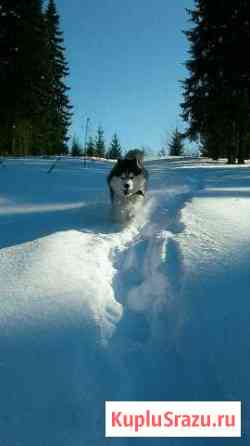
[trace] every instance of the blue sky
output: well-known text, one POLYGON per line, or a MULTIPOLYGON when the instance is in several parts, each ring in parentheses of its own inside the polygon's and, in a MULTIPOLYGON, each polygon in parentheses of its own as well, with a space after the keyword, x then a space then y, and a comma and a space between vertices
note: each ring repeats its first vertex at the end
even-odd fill
POLYGON ((70 69, 68 84, 71 89, 70 94, 74 112, 71 134, 76 134, 83 142, 86 118, 90 117, 90 134, 95 135, 97 126, 101 125, 104 130, 107 144, 116 131, 124 149, 145 146, 158 151, 164 143, 170 131, 177 126, 183 128, 179 105, 182 99, 182 89, 179 81, 184 79, 186 75, 185 63, 187 56, 188 45, 182 31, 190 26, 185 8, 193 8, 193 0, 57 0, 57 5, 61 20, 61 28, 64 33, 66 54, 70 69))

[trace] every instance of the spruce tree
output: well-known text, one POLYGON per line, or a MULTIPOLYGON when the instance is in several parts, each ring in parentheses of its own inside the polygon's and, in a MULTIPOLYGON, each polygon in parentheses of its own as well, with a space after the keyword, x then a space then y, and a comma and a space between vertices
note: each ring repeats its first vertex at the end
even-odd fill
POLYGON ((0 113, 0 124, 1 138, 0 145, 1 151, 16 154, 27 154, 31 152, 34 136, 38 133, 39 123, 43 115, 45 103, 44 96, 45 50, 44 25, 41 0, 21 0, 17 1, 11 0, 0 0, 0 78, 1 90, 0 113))
POLYGON ((203 138, 209 141, 208 150, 212 157, 227 156, 229 162, 234 162, 237 157, 239 162, 243 162, 246 155, 246 134, 249 128, 250 102, 250 66, 243 50, 250 46, 250 6, 247 0, 219 0, 215 3, 208 0, 196 0, 194 11, 189 11, 194 27, 186 33, 190 46, 190 52, 191 56, 187 64, 189 76, 184 83, 184 91, 183 116, 189 125, 188 136, 192 139, 203 138))
POLYGON ((171 139, 168 145, 169 155, 172 156, 180 156, 184 155, 184 154, 183 135, 176 129, 172 134, 171 139))
POLYGON ((163 146, 158 153, 159 158, 164 158, 166 155, 166 150, 163 146))
POLYGON ((67 132, 71 121, 71 108, 68 93, 69 88, 65 84, 65 79, 69 73, 68 66, 65 57, 65 49, 63 45, 63 37, 60 28, 59 18, 54 0, 49 0, 45 14, 46 32, 46 42, 48 58, 48 65, 46 75, 46 81, 48 92, 48 99, 46 115, 46 123, 48 139, 48 149, 51 154, 55 154, 64 153, 67 140, 68 140, 67 132))
POLYGON ((95 145, 96 149, 96 156, 100 157, 101 158, 105 158, 105 154, 106 150, 105 149, 104 132, 102 128, 103 127, 98 127, 96 139, 95 145))
POLYGON ((17 9, 15 1, 6 1, 0 0, 0 98, 1 96, 0 105, 0 155, 11 151, 12 143, 12 127, 14 124, 13 110, 15 102, 15 98, 13 85, 13 81, 15 81, 14 70, 16 58, 16 50, 17 44, 16 33, 15 31, 17 27, 17 9))
POLYGON ((92 137, 90 135, 88 142, 87 141, 86 151, 86 155, 90 157, 92 157, 96 156, 96 147, 92 137))
POLYGON ((122 157, 122 151, 121 147, 117 134, 114 134, 113 136, 109 150, 107 154, 107 157, 110 159, 118 159, 122 157))
POLYGON ((74 135, 74 137, 72 143, 71 152, 71 154, 73 157, 77 157, 82 155, 82 149, 78 140, 74 135))

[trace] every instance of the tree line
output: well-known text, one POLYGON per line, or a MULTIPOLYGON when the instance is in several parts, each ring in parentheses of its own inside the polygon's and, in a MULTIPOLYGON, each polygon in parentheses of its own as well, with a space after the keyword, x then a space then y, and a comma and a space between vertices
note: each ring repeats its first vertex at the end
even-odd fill
POLYGON ((68 138, 67 134, 71 121, 71 112, 72 108, 68 96, 68 88, 65 83, 68 71, 59 19, 54 0, 49 0, 45 9, 42 0, 0 0, 0 86, 1 90, 0 113, 0 155, 50 155, 66 153, 68 138))
MULTIPOLYGON (((0 155, 49 155, 64 154, 68 152, 68 131, 71 123, 72 109, 68 95, 69 89, 65 83, 69 73, 65 52, 59 17, 54 0, 48 0, 46 8, 41 0, 0 0, 0 155)), ((173 133, 169 149, 173 153, 183 154, 182 140, 186 137, 199 143, 202 155, 215 159, 227 157, 229 163, 243 163, 250 155, 250 65, 247 55, 247 50, 250 44, 250 2, 246 0, 194 0, 194 8, 188 11, 191 24, 190 29, 185 32, 189 45, 189 58, 186 63, 188 74, 183 83, 182 117, 187 124, 187 129, 184 134, 173 133)), ((106 148, 103 139, 103 130, 99 129, 96 138, 89 138, 86 146, 80 150, 89 156, 110 157, 118 158, 121 150, 117 135, 115 135, 110 146, 106 148)), ((80 148, 75 138, 72 148, 75 154, 80 148)))
POLYGON ((79 156, 96 157, 110 159, 118 159, 122 157, 122 149, 117 132, 113 136, 110 145, 106 146, 104 135, 104 131, 102 127, 98 127, 96 136, 94 139, 91 135, 87 142, 85 148, 81 145, 76 137, 74 137, 72 143, 71 152, 72 156, 79 156))
POLYGON ((185 32, 190 46, 190 57, 186 64, 189 73, 184 83, 184 100, 182 104, 182 116, 189 126, 186 135, 193 141, 198 141, 201 147, 202 154, 216 159, 226 157, 229 163, 243 163, 250 156, 250 65, 248 55, 248 49, 250 45, 250 0, 219 0, 215 2, 210 0, 195 0, 195 8, 188 11, 192 25, 191 29, 185 32))
MULTIPOLYGON (((95 137, 90 136, 87 142, 85 147, 81 144, 76 136, 73 137, 71 149, 70 151, 71 155, 77 157, 82 156, 103 158, 110 159, 117 159, 122 158, 124 151, 122 147, 118 136, 116 132, 113 136, 110 144, 106 145, 104 137, 104 132, 101 126, 97 129, 97 133, 95 137)), ((166 146, 161 149, 157 155, 161 158, 167 156, 186 156, 186 149, 183 141, 185 138, 182 132, 180 132, 177 127, 174 131, 172 131, 168 142, 166 146)), ((146 156, 151 154, 150 148, 142 147, 138 150, 141 150, 146 156)))

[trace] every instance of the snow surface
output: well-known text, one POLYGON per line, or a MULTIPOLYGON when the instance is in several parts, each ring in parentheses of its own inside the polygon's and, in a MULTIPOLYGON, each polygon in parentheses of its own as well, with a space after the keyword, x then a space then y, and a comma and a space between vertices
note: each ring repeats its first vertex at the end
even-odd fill
POLYGON ((47 173, 51 160, 8 160, 0 166, 0 352, 0 446, 73 446, 145 444, 154 446, 160 442, 165 445, 234 445, 249 444, 250 360, 250 276, 249 272, 250 242, 250 166, 232 167, 191 159, 150 161, 147 165, 150 172, 150 183, 148 201, 139 216, 125 228, 111 222, 106 179, 111 163, 94 161, 85 170, 79 160, 61 160, 51 174, 47 173), (242 439, 104 439, 104 400, 242 400, 244 410, 243 423, 244 435, 242 439))

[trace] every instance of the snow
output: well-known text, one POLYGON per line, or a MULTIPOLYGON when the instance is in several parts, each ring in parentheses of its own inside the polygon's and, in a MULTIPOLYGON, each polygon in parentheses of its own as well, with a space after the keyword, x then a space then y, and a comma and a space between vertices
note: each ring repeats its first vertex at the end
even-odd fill
MULTIPOLYGON (((47 174, 52 161, 39 159, 9 159, 0 166, 0 323, 1 335, 0 378, 1 394, 0 417, 0 442, 5 446, 75 446, 104 445, 111 441, 104 438, 104 400, 240 400, 244 402, 244 439, 196 439, 196 445, 233 445, 248 444, 250 388, 249 260, 250 256, 250 165, 231 167, 196 158, 147 161, 150 177, 148 201, 136 219, 125 227, 111 222, 106 177, 111 167, 110 163, 96 160, 85 169, 79 160, 61 159, 52 172, 47 174)), ((139 444, 156 445, 160 439, 113 439, 115 445, 139 444)), ((165 445, 193 444, 193 439, 163 439, 165 445)))

